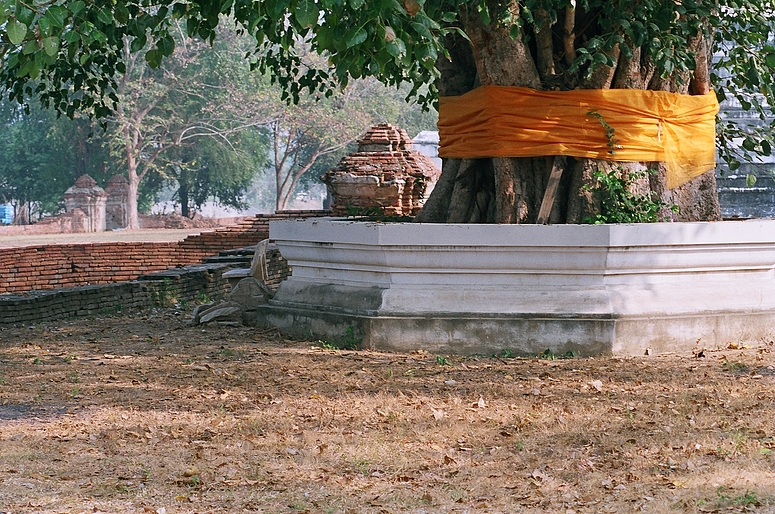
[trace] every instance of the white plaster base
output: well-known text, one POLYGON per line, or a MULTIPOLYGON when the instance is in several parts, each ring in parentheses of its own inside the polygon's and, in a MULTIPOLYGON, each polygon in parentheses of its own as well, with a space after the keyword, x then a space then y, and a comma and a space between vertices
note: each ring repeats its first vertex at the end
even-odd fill
POLYGON ((491 353, 506 350, 533 355, 547 349, 560 354, 572 349, 582 354, 643 354, 647 347, 658 352, 775 340, 775 220, 713 223, 670 223, 627 225, 498 225, 375 223, 320 218, 271 222, 270 234, 294 272, 270 303, 259 311, 258 324, 269 324, 297 334, 331 339, 355 332, 365 347, 388 350, 422 349, 452 353, 491 353))

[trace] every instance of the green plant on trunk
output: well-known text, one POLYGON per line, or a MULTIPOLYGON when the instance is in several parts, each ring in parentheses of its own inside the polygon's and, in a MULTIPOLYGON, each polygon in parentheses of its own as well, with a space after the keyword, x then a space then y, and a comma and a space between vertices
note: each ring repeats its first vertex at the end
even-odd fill
POLYGON ((600 205, 600 212, 593 217, 586 218, 585 222, 592 224, 621 223, 651 223, 671 220, 672 214, 678 211, 677 206, 669 204, 658 198, 653 198, 649 195, 634 193, 629 185, 649 175, 647 171, 627 171, 621 168, 609 171, 599 170, 593 173, 595 185, 586 184, 583 188, 592 193, 600 205))
POLYGON ((608 141, 609 153, 614 156, 618 147, 619 149, 618 140, 615 136, 615 129, 610 125, 607 122, 601 114, 596 110, 591 110, 587 114, 597 119, 601 126, 604 128, 606 137, 608 141))

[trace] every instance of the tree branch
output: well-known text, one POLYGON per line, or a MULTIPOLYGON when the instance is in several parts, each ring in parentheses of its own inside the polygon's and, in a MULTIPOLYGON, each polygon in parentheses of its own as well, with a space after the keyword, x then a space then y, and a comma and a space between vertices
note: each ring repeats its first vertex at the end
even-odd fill
POLYGON ((552 30, 553 22, 545 9, 539 9, 536 14, 536 26, 535 24, 537 54, 536 65, 541 79, 545 81, 549 78, 555 75, 555 69, 553 53, 552 30))
POLYGON ((563 45, 565 62, 568 66, 572 65, 576 58, 575 41, 576 36, 575 31, 576 0, 571 0, 570 5, 565 10, 565 14, 563 38, 563 45))
POLYGON ((690 41, 690 48, 694 47, 694 53, 696 66, 690 84, 690 90, 693 95, 706 95, 710 90, 710 54, 709 47, 703 34, 700 32, 696 37, 696 41, 690 41))

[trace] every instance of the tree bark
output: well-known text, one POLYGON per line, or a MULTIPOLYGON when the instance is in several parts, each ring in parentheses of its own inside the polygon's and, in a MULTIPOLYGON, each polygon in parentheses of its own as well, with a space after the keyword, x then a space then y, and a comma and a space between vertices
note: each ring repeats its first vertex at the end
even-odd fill
POLYGON ((415 222, 426 223, 444 223, 448 221, 448 213, 456 178, 463 161, 462 159, 442 159, 442 172, 429 197, 422 208, 414 219, 415 222))
MULTIPOLYGON (((539 89, 546 87, 568 89, 579 87, 590 89, 655 89, 687 94, 705 94, 709 89, 709 43, 700 35, 688 41, 696 56, 697 68, 693 75, 661 77, 644 52, 627 41, 633 55, 625 57, 617 44, 608 53, 613 66, 599 65, 588 74, 583 70, 573 76, 564 68, 573 62, 576 42, 593 24, 577 13, 575 1, 561 15, 562 34, 552 38, 551 16, 542 10, 536 13, 535 42, 530 47, 522 34, 514 39, 509 33, 509 27, 494 23, 484 25, 478 12, 462 15, 463 29, 470 40, 457 36, 447 36, 445 43, 452 60, 440 58, 436 64, 442 76, 438 84, 441 96, 459 96, 480 85, 518 86, 539 89)), ((513 223, 535 223, 549 178, 554 155, 534 158, 499 158, 468 160, 445 159, 439 181, 416 221, 422 222, 513 223)), ((666 189, 666 167, 661 163, 628 163, 603 160, 566 158, 549 223, 582 223, 599 212, 600 206, 586 186, 593 183, 595 171, 616 171, 629 178, 629 172, 649 168, 655 170, 655 174, 628 185, 633 192, 652 195, 680 207, 675 219, 682 221, 721 220, 713 170, 672 191, 666 189)), ((504 6, 494 0, 488 0, 490 14, 499 12, 504 6)), ((506 6, 514 12, 519 12, 519 5, 506 6)))
MULTIPOLYGON (((479 85, 476 69, 475 59, 469 41, 456 33, 450 33, 445 36, 445 47, 450 55, 450 60, 440 54, 436 64, 441 73, 441 77, 438 83, 439 96, 459 96, 473 89, 479 85)), ((437 223, 452 222, 451 219, 464 218, 461 213, 455 212, 451 217, 450 208, 453 201, 458 174, 462 168, 471 166, 470 162, 465 162, 461 159, 443 159, 442 172, 431 194, 420 211, 415 218, 414 222, 437 223)), ((465 204, 463 200, 455 199, 455 205, 465 204)), ((468 205, 463 208, 468 213, 468 205)))
POLYGON ((14 225, 30 225, 30 204, 26 200, 14 205, 14 217, 12 223, 14 225))
POLYGON ((127 201, 128 221, 128 228, 134 230, 139 229, 138 201, 138 193, 139 179, 136 172, 136 168, 133 172, 130 168, 129 173, 127 201))
POLYGON ((187 184, 181 182, 179 187, 178 194, 180 202, 181 210, 181 214, 183 217, 190 218, 189 197, 189 192, 187 184))
POLYGON ((547 11, 543 9, 539 9, 536 16, 536 38, 537 66, 540 77, 543 81, 548 81, 555 75, 554 54, 553 46, 552 27, 553 24, 547 11))

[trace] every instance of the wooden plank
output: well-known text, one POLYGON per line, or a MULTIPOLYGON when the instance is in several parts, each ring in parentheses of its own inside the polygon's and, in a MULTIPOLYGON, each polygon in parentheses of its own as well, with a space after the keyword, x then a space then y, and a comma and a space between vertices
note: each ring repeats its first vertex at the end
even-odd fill
POLYGON ((562 156, 555 156, 553 160, 551 172, 539 212, 536 224, 548 224, 552 209, 554 205, 557 192, 564 168, 565 160, 562 156))

